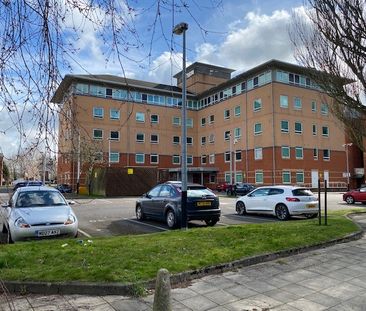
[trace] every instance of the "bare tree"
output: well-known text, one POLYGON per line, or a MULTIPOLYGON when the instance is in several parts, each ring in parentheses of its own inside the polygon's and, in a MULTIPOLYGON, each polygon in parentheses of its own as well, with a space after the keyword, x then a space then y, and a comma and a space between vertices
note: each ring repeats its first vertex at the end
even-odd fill
POLYGON ((46 0, 42 1, 24 0, 0 0, 0 114, 7 113, 12 123, 8 128, 0 129, 5 134, 17 128, 22 147, 33 133, 38 133, 32 143, 34 148, 41 142, 48 149, 54 148, 50 140, 55 142, 58 108, 49 103, 63 75, 70 72, 76 67, 87 73, 93 72, 93 68, 82 68, 78 61, 78 53, 81 52, 80 39, 86 31, 92 32, 103 43, 98 47, 102 50, 106 62, 113 61, 120 66, 121 75, 125 76, 125 64, 132 61, 141 66, 151 59, 153 52, 153 43, 159 38, 164 38, 167 50, 174 51, 172 28, 177 19, 183 16, 194 20, 203 34, 207 32, 195 17, 194 11, 221 6, 221 0, 207 0, 199 4, 194 0, 150 0, 146 1, 132 0, 46 0), (144 20, 144 28, 140 29, 137 25, 137 21, 144 20))
POLYGON ((297 11, 294 15, 293 24, 290 30, 291 39, 295 46, 295 57, 300 63, 309 68, 308 74, 324 91, 334 99, 330 108, 335 115, 345 126, 350 137, 357 146, 364 150, 363 140, 366 136, 365 110, 366 70, 366 9, 365 0, 308 0, 306 11, 297 11))

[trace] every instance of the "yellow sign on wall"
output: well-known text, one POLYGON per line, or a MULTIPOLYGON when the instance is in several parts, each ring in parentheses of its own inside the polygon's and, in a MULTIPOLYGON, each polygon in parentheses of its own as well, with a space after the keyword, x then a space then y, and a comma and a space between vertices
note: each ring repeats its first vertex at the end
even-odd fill
POLYGON ((133 173, 133 168, 128 168, 128 172, 127 170, 128 175, 132 175, 133 173))

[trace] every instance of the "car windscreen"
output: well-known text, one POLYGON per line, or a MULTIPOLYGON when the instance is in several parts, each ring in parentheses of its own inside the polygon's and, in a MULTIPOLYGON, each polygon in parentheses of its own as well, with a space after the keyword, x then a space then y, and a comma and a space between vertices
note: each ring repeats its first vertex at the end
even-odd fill
POLYGON ((187 191, 187 197, 198 197, 209 196, 213 196, 214 194, 212 191, 206 188, 202 187, 189 187, 187 191))
POLYGON ((293 190, 292 191, 293 195, 296 196, 314 196, 314 194, 308 189, 295 189, 293 190))
POLYGON ((15 207, 20 208, 38 207, 47 206, 58 206, 67 204, 63 196, 59 193, 55 191, 27 191, 19 194, 16 202, 15 207))

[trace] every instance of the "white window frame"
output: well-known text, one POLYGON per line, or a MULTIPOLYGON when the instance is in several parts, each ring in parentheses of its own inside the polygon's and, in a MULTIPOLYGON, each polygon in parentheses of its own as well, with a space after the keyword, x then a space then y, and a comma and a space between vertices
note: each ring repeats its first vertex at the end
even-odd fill
POLYGON ((253 103, 253 111, 256 112, 260 111, 262 108, 262 102, 261 98, 258 98, 254 100, 253 103))
POLYGON ((329 126, 322 126, 322 136, 325 137, 329 137, 329 126), (324 129, 326 129, 326 133, 324 133, 324 129))
POLYGON ((119 120, 120 118, 120 110, 115 108, 111 108, 110 111, 110 119, 113 120, 119 120), (111 114, 116 113, 117 115, 117 117, 113 117, 113 115, 111 114))
POLYGON ((262 160, 263 158, 263 148, 261 147, 258 147, 254 148, 254 159, 257 160, 262 160))
POLYGON ((180 155, 172 155, 172 164, 175 165, 179 165, 181 164, 180 155), (178 159, 177 163, 175 160, 177 160, 178 159))
POLYGON ((294 110, 302 110, 302 101, 300 97, 294 97, 294 99, 293 106, 294 110))
POLYGON ((145 141, 145 134, 143 133, 136 133, 136 142, 139 143, 144 143, 145 141), (138 139, 138 135, 142 135, 143 139, 141 140, 138 139))
POLYGON ((237 117, 241 115, 241 106, 239 105, 237 106, 235 106, 234 110, 234 114, 236 118, 237 117))
POLYGON ((158 164, 159 162, 159 155, 157 154, 150 154, 150 164, 158 164), (153 161, 152 158, 155 157, 156 157, 157 161, 153 161))
POLYGON ((109 162, 112 163, 119 163, 120 159, 120 153, 118 152, 110 152, 109 155, 109 162), (117 155, 117 157, 114 161, 113 158, 112 156, 114 156, 117 155))
POLYGON ((173 116, 172 119, 172 124, 175 126, 181 126, 181 118, 178 116, 173 116))
POLYGON ((175 136, 172 137, 172 141, 173 145, 179 145, 181 140, 180 137, 180 136, 173 135, 175 136), (178 137, 178 142, 176 142, 175 143, 174 138, 177 138, 178 137))
POLYGON ((150 122, 153 124, 158 124, 159 122, 159 115, 157 114, 152 114, 150 117, 150 122), (157 119, 156 121, 152 119, 154 118, 152 117, 155 117, 156 115, 157 119))
POLYGON ((103 131, 104 133, 103 129, 93 129, 93 139, 96 140, 102 140, 103 138, 103 133, 104 135, 103 131), (95 131, 100 131, 101 133, 101 137, 96 137, 95 135, 95 131))
POLYGON ((231 112, 230 109, 225 109, 224 112, 224 120, 229 120, 231 116, 231 112))
POLYGON ((289 133, 290 129, 289 122, 288 120, 282 120, 281 119, 280 124, 281 133, 287 133, 285 134, 289 133), (287 129, 283 127, 283 122, 286 122, 287 124, 287 129))
POLYGON ((291 157, 291 150, 290 146, 281 146, 281 158, 284 159, 290 159, 291 157), (283 152, 284 150, 288 150, 288 156, 284 156, 283 152))
POLYGON ((209 164, 214 164, 215 162, 215 154, 210 154, 209 157, 209 164))
POLYGON ((104 108, 102 107, 93 107, 93 117, 99 119, 103 119, 104 117, 104 108), (102 113, 97 113, 97 111, 99 111, 102 113))
POLYGON ((288 108, 288 96, 286 95, 280 95, 280 107, 283 108, 288 108))
POLYGON ((291 184, 291 171, 289 170, 283 170, 282 173, 282 183, 285 184, 291 184), (285 179, 285 175, 287 175, 289 177, 287 182, 285 179))
POLYGON ((143 153, 136 153, 135 156, 135 163, 138 164, 144 164, 145 162, 145 154, 143 153), (139 157, 142 156, 142 161, 138 161, 138 157, 139 157))
POLYGON ((304 152, 303 147, 297 146, 295 148, 295 159, 300 160, 304 159, 304 152), (301 149, 301 157, 299 157, 297 151, 300 151, 301 149))
POLYGON ((120 139, 120 132, 118 131, 110 131, 109 139, 112 141, 119 141, 120 139), (118 138, 112 138, 112 132, 117 133, 118 133, 118 138))
POLYGON ((302 122, 296 121, 294 124, 294 130, 295 134, 302 134, 303 132, 303 126, 302 122), (300 125, 300 130, 298 130, 296 129, 296 125, 300 125))
POLYGON ((296 177, 295 181, 296 179, 296 184, 304 184, 304 180, 305 176, 304 171, 296 171, 296 175, 295 179, 296 177), (299 182, 299 176, 301 176, 301 180, 299 182))
POLYGON ((144 123, 145 121, 145 113, 141 112, 136 112, 135 118, 136 122, 140 123, 144 123))
POLYGON ((159 144, 159 134, 150 134, 150 143, 155 144, 159 144), (156 136, 157 138, 157 140, 155 141, 152 140, 152 136, 156 136))
POLYGON ((263 170, 255 170, 255 184, 263 184, 264 182, 264 177, 263 170), (258 178, 259 177, 261 178, 258 178))
POLYGON ((254 135, 261 135, 263 132, 262 123, 255 123, 254 126, 254 135), (256 131, 256 126, 258 125, 260 126, 260 130, 258 131, 256 131))

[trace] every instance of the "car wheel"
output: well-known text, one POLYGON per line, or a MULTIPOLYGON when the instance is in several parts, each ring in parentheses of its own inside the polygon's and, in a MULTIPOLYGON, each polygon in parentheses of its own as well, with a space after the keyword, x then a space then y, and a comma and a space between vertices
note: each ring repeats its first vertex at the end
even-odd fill
POLYGON ((288 209, 285 204, 279 204, 278 206, 277 204, 275 211, 276 217, 280 220, 286 220, 290 217, 288 209))
POLYGON ((354 198, 351 196, 347 196, 345 200, 347 204, 354 204, 355 202, 354 198))
POLYGON ((169 228, 172 229, 176 227, 177 223, 177 221, 175 213, 171 209, 167 211, 166 216, 166 222, 169 228))
POLYGON ((144 220, 145 217, 143 211, 142 212, 142 208, 139 204, 136 208, 136 216, 137 220, 141 221, 144 220))
POLYGON ((214 226, 218 221, 218 219, 214 218, 216 219, 209 219, 205 220, 206 225, 209 226, 214 226))
POLYGON ((309 219, 312 219, 318 217, 318 213, 313 213, 315 214, 305 214, 305 217, 309 219))
POLYGON ((236 205, 236 211, 238 215, 242 215, 246 214, 246 210, 245 205, 242 201, 238 201, 236 205))

